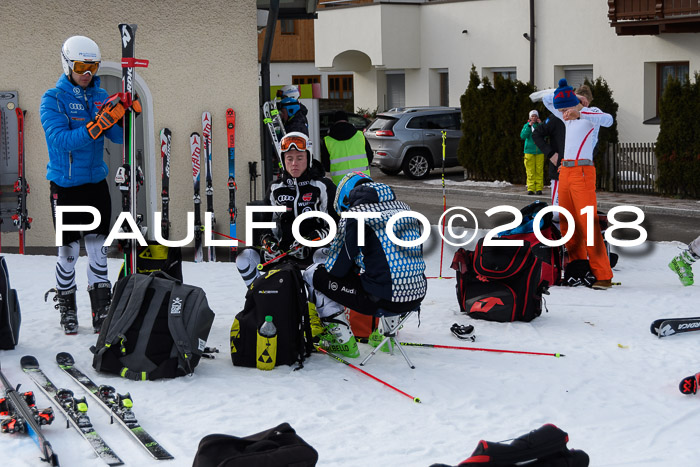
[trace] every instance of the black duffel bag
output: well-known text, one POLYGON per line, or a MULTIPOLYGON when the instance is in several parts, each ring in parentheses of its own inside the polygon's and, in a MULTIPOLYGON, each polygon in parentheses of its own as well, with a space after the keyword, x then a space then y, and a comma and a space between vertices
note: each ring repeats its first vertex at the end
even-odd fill
POLYGON ((244 437, 238 437, 222 434, 213 434, 205 436, 200 442, 192 467, 314 467, 318 460, 318 454, 316 450, 302 439, 288 423, 283 423, 278 426, 256 434, 244 437))

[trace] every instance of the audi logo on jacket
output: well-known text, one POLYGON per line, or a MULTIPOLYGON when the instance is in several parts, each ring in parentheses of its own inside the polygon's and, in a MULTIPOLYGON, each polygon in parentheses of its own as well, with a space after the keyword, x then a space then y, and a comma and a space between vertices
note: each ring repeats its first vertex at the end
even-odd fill
MULTIPOLYGON (((286 212, 282 213, 265 213, 260 221, 272 221, 276 223, 276 228, 269 230, 261 229, 256 231, 258 240, 267 233, 271 233, 279 240, 281 250, 287 251, 295 240, 292 234, 292 223, 298 215, 310 211, 319 211, 329 214, 337 222, 339 218, 332 207, 336 191, 336 187, 329 179, 325 178, 323 169, 314 161, 311 168, 306 170, 301 176, 295 179, 285 171, 282 178, 270 184, 265 199, 265 204, 273 206, 285 206, 286 212)), ((318 218, 311 218, 302 222, 300 229, 301 235, 311 240, 315 239, 315 231, 328 229, 326 222, 318 218)))

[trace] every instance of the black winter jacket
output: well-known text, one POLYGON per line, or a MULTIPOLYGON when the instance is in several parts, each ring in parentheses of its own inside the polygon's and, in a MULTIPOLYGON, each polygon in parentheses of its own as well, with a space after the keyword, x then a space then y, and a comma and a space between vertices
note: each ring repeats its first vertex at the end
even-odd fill
POLYGON ((548 160, 554 153, 559 153, 559 158, 557 166, 549 162, 549 171, 550 179, 554 180, 558 180, 559 176, 558 169, 563 159, 565 143, 565 138, 566 128, 564 122, 557 117, 549 116, 545 122, 537 127, 533 132, 533 140, 548 160))

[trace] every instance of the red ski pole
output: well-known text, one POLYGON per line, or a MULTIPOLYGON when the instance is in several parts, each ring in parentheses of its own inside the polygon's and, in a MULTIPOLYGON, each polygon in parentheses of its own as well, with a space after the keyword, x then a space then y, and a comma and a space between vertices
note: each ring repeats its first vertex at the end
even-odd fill
POLYGON ((352 364, 341 357, 322 348, 323 347, 316 346, 317 350, 342 363, 356 370, 380 383, 390 388, 411 399, 417 403, 421 403, 420 398, 412 396, 403 391, 380 379, 352 364))
MULTIPOLYGON (((300 248, 300 247, 304 245, 297 245, 297 246, 265 262, 258 265, 256 269, 261 270, 266 266, 272 263, 277 261, 282 258, 286 256, 300 248)), ((322 238, 318 237, 310 241, 317 241, 321 239, 322 238)))
POLYGON ((566 356, 564 354, 558 353, 546 353, 536 352, 520 351, 496 349, 478 348, 474 347, 454 346, 433 344, 401 342, 401 345, 407 346, 424 347, 436 348, 453 349, 461 350, 480 351, 503 353, 523 354, 547 356, 553 356, 557 358, 566 356))
POLYGON ((220 236, 234 240, 236 240, 241 243, 246 244, 246 242, 237 238, 212 230, 212 234, 213 233, 220 236))

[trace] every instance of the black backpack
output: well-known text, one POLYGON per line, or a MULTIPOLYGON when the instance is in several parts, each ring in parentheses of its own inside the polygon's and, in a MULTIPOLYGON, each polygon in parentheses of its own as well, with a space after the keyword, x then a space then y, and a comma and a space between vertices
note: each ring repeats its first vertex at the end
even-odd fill
POLYGON ((522 246, 483 246, 483 238, 478 241, 475 251, 467 251, 461 248, 456 252, 451 267, 456 270, 457 294, 460 311, 466 313, 473 318, 501 322, 523 321, 528 322, 540 315, 542 308, 542 294, 547 293, 548 283, 541 279, 542 261, 534 255, 528 242, 524 241, 522 246))
POLYGON ((21 319, 20 307, 16 290, 10 287, 9 274, 4 257, 0 257, 0 349, 5 350, 12 350, 18 344, 21 319))
POLYGON ((314 467, 318 459, 318 454, 316 450, 302 439, 288 423, 283 423, 276 427, 253 435, 240 438, 223 434, 213 434, 205 436, 200 442, 192 467, 314 467))
POLYGON ((193 373, 206 347, 206 343, 214 318, 214 312, 209 308, 204 291, 198 287, 184 284, 162 272, 155 272, 149 275, 134 274, 121 279, 116 283, 109 313, 102 326, 96 345, 91 348, 94 354, 93 367, 98 371, 116 374, 132 380, 151 380, 181 376, 193 373))
POLYGON ((244 309, 236 315, 231 328, 230 341, 233 366, 256 367, 257 332, 267 316, 272 316, 277 332, 277 347, 275 365, 292 365, 296 363, 303 367, 303 362, 313 349, 313 345, 308 310, 308 305, 305 285, 299 269, 292 263, 282 263, 255 279, 246 294, 244 309))

